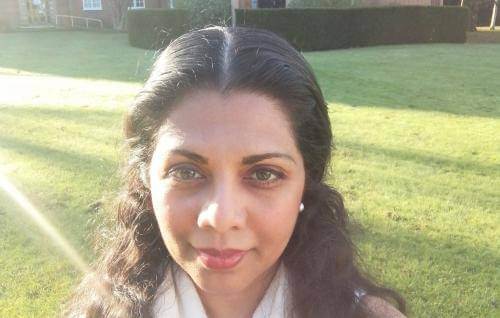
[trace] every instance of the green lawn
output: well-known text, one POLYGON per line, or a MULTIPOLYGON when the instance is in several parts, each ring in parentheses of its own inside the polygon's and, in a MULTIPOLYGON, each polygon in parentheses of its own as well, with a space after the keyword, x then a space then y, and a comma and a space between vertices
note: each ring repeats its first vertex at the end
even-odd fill
MULTIPOLYGON (((411 317, 499 317, 500 255, 500 92, 499 88, 500 44, 436 44, 389 46, 310 53, 305 54, 315 70, 330 106, 337 149, 334 154, 332 183, 344 194, 347 206, 356 225, 353 232, 365 265, 380 281, 395 287, 407 298, 411 317)), ((102 217, 93 207, 96 202, 108 202, 118 189, 119 181, 117 177, 121 147, 121 115, 139 89, 155 53, 129 47, 125 34, 72 32, 0 33, 0 172, 8 176, 33 202, 90 263, 94 256, 91 233, 102 217)), ((81 275, 8 197, 0 192, 0 317, 52 317, 81 275)))

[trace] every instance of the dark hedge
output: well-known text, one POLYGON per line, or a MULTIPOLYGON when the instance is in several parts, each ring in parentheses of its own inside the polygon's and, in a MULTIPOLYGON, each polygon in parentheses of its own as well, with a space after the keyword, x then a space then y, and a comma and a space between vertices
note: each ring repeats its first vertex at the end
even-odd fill
POLYGON ((236 18, 237 24, 268 29, 286 38, 298 49, 307 51, 332 49, 389 44, 449 42, 454 43, 464 43, 466 39, 466 32, 468 25, 469 9, 460 7, 397 6, 399 7, 378 7, 343 9, 262 9, 256 10, 242 9, 236 10, 236 18))
POLYGON ((189 29, 188 21, 189 11, 181 9, 141 9, 137 10, 128 10, 127 22, 129 43, 133 46, 148 49, 158 49, 166 47, 173 39, 184 33, 189 29))
MULTIPOLYGON (((398 7, 381 7, 338 9, 248 9, 236 10, 236 20, 238 25, 254 26, 274 31, 289 40, 297 49, 309 51, 389 44, 449 42, 454 43, 463 43, 466 39, 466 32, 468 25, 469 9, 460 7, 435 7, 413 6, 400 6, 398 7)), ((128 11, 128 22, 129 42, 133 46, 149 49, 157 49, 165 47, 173 39, 190 29, 189 11, 180 9, 143 9, 128 11)))

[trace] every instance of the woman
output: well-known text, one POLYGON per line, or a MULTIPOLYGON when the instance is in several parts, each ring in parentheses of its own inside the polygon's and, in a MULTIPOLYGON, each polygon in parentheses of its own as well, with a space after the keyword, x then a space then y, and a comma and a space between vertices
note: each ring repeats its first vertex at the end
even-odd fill
POLYGON ((404 302, 398 294, 375 284, 360 272, 355 262, 355 250, 347 232, 348 220, 341 195, 324 183, 332 149, 332 135, 326 104, 312 71, 302 55, 281 38, 270 32, 256 29, 212 27, 187 33, 171 43, 158 58, 147 82, 126 115, 125 134, 129 152, 126 170, 126 187, 118 207, 116 234, 92 275, 87 275, 68 306, 66 316, 107 317, 403 317, 386 299, 395 300, 404 313, 404 302))

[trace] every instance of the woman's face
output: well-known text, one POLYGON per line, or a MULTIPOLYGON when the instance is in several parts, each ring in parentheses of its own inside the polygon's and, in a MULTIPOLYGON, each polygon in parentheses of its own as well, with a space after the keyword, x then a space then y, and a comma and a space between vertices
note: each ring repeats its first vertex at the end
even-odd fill
POLYGON ((173 258, 203 292, 221 294, 242 291, 263 280, 273 271, 289 240, 295 225, 304 188, 305 174, 302 156, 295 145, 290 124, 275 100, 251 93, 237 92, 224 96, 215 91, 203 90, 187 96, 175 106, 159 132, 158 143, 153 155, 149 173, 153 206, 165 245, 173 258))

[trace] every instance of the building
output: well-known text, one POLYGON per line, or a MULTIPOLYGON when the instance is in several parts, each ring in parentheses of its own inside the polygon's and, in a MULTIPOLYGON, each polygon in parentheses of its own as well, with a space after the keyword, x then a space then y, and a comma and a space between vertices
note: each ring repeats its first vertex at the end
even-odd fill
POLYGON ((13 28, 19 24, 19 6, 17 0, 5 0, 0 11, 0 32, 4 29, 13 28))
MULTIPOLYGON (((63 10, 59 10, 60 14, 98 19, 102 20, 105 27, 111 28, 113 24, 113 14, 110 5, 111 0, 54 0, 61 2, 67 2, 68 6, 63 10), (61 13, 66 12, 68 13, 61 13)), ((130 0, 130 9, 157 8, 171 8, 172 4, 170 0, 130 0)))
MULTIPOLYGON (((113 23, 113 14, 111 8, 111 4, 113 0, 2 0, 0 12, 0 28, 15 28, 25 26, 32 26, 55 25, 57 15, 60 23, 68 23, 68 19, 60 15, 89 18, 102 20, 104 27, 112 27, 113 23)), ((130 0, 130 9, 147 8, 170 8, 172 5, 171 0, 130 0)))

